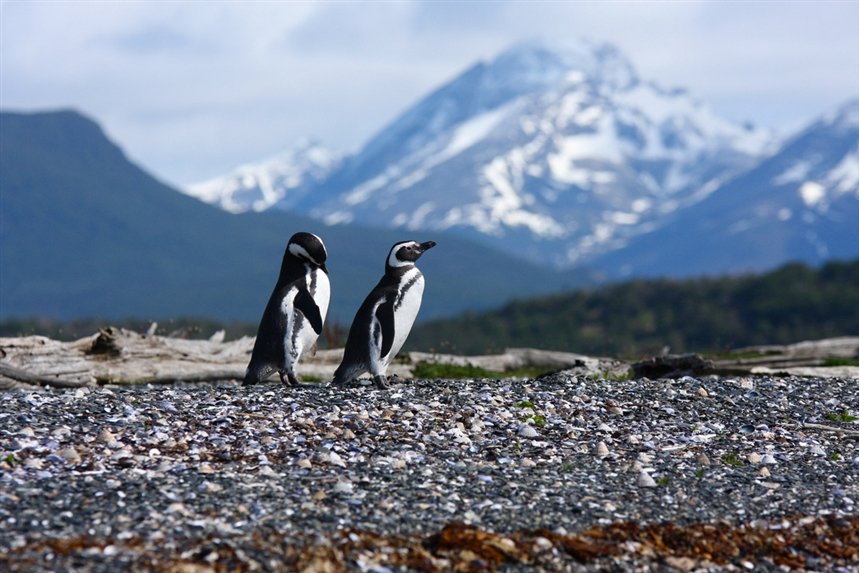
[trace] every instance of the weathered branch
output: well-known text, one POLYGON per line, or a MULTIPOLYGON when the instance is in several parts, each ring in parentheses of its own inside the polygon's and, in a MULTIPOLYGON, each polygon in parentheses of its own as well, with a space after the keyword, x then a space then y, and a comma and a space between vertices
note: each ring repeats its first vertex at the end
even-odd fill
MULTIPOLYGON (((61 377, 59 374, 51 375, 40 375, 31 373, 6 363, 0 362, 0 388, 4 389, 15 388, 16 385, 9 383, 4 383, 3 378, 16 382, 31 385, 68 388, 85 386, 89 384, 90 380, 86 378, 69 379, 61 377)), ((75 374, 81 374, 78 370, 75 374)))

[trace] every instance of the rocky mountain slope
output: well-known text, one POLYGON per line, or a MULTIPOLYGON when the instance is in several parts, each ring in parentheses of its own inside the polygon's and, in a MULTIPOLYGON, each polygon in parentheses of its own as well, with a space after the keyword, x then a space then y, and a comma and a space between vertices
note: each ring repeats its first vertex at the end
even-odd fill
MULTIPOLYGON (((630 61, 610 45, 581 42, 563 46, 529 43, 515 46, 488 62, 478 63, 432 93, 381 130, 358 152, 334 166, 312 192, 285 190, 278 205, 334 224, 348 222, 407 229, 453 230, 493 246, 542 263, 563 267, 576 265, 623 244, 631 236, 661 224, 667 214, 703 199, 730 177, 750 167, 772 150, 773 139, 767 131, 723 120, 682 90, 668 90, 639 77, 630 61)), ((207 183, 208 200, 224 205, 237 203, 236 197, 254 187, 237 187, 235 174, 222 179, 220 193, 215 182, 207 183)), ((270 172, 271 164, 256 166, 259 173, 270 172)))
POLYGON ((830 259, 846 259, 859 256, 859 100, 854 100, 823 116, 786 142, 778 152, 747 172, 729 181, 700 202, 687 208, 662 227, 631 242, 628 246, 601 257, 593 263, 612 276, 674 276, 748 272, 771 266, 773 261, 799 260, 816 265, 830 259))

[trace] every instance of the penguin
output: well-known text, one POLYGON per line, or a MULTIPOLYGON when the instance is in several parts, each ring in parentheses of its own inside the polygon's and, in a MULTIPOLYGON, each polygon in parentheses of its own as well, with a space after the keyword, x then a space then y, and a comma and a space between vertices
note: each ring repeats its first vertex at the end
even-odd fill
POLYGON ((349 332, 343 358, 334 375, 333 384, 343 384, 369 371, 378 388, 388 388, 386 369, 403 345, 413 325, 421 304, 425 281, 423 275, 415 264, 422 254, 437 244, 433 241, 421 243, 413 241, 403 241, 393 245, 386 259, 384 275, 362 304, 356 314, 349 332))
POLYGON ((282 382, 291 385, 299 384, 296 374, 297 364, 302 355, 314 345, 320 333, 327 314, 330 297, 330 284, 326 267, 327 251, 321 239, 316 235, 305 232, 297 232, 289 239, 284 254, 278 279, 259 324, 256 339, 243 384, 250 385, 261 381, 274 371, 278 372, 282 382))

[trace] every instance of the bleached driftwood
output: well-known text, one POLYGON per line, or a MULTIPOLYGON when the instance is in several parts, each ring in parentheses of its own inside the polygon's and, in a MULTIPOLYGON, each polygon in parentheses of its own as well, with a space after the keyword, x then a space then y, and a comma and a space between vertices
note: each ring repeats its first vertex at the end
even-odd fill
POLYGON ((189 381, 241 379, 254 341, 248 338, 230 342, 168 338, 109 327, 95 335, 72 342, 62 342, 39 336, 0 339, 0 389, 29 385, 64 387, 74 387, 104 383, 152 383, 189 381))
MULTIPOLYGON (((109 327, 96 334, 73 342, 62 342, 39 336, 15 338, 0 338, 0 390, 30 386, 75 387, 99 384, 130 384, 242 380, 255 341, 250 336, 227 342, 217 335, 209 340, 193 340, 165 337, 109 327)), ((407 378, 412 377, 414 366, 421 362, 453 364, 467 364, 498 372, 529 366, 544 367, 548 370, 585 366, 600 369, 598 359, 569 353, 543 351, 531 349, 512 349, 504 354, 470 357, 412 352, 401 356, 389 367, 388 374, 407 378)), ((325 382, 331 379, 343 353, 342 348, 320 351, 301 360, 300 375, 306 380, 325 382)))
MULTIPOLYGON (((248 337, 226 342, 218 335, 209 340, 191 340, 138 333, 108 326, 97 334, 71 342, 62 342, 39 336, 0 339, 0 391, 21 387, 76 387, 100 384, 121 384, 238 381, 242 379, 253 347, 254 338, 248 337)), ((388 369, 388 375, 413 378, 414 366, 422 362, 473 366, 495 372, 504 372, 522 368, 535 367, 547 370, 564 370, 572 374, 611 377, 625 375, 630 365, 610 358, 597 358, 578 354, 513 347, 501 354, 474 356, 413 352, 400 355, 388 369)), ((753 348, 760 356, 716 361, 715 371, 742 373, 782 373, 802 375, 848 377, 859 376, 859 366, 821 366, 825 357, 859 357, 859 337, 844 337, 835 339, 805 342, 786 346, 753 348)), ((299 375, 306 381, 329 382, 342 357, 343 349, 321 350, 302 359, 299 375)))
POLYGON ((770 345, 742 348, 732 351, 733 356, 713 361, 715 371, 759 374, 836 377, 843 378, 859 377, 859 366, 852 365, 826 366, 827 359, 840 359, 859 360, 859 336, 847 336, 818 340, 806 341, 785 345, 770 345))
POLYGON ((495 372, 505 372, 525 368, 537 368, 547 370, 570 370, 576 374, 587 375, 610 376, 625 375, 629 368, 628 364, 614 359, 594 357, 567 352, 551 351, 529 348, 508 348, 503 354, 468 356, 415 352, 408 353, 408 359, 415 364, 422 362, 472 366, 495 372))

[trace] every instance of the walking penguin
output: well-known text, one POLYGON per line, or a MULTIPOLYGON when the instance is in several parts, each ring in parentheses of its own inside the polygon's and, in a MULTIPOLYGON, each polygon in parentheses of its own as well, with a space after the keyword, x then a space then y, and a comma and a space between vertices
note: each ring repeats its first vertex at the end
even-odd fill
POLYGON ((418 243, 413 240, 395 243, 387 256, 384 276, 366 298, 356 314, 349 332, 343 359, 334 375, 333 384, 343 384, 369 371, 378 388, 388 388, 386 369, 403 345, 418 314, 424 289, 424 276, 415 264, 424 252, 436 245, 433 241, 418 243))
POLYGON ((316 235, 305 232, 298 232, 291 237, 285 250, 278 279, 261 319, 250 361, 245 374, 244 385, 256 384, 277 370, 282 382, 292 385, 298 384, 296 372, 298 362, 302 355, 313 346, 321 331, 327 313, 330 297, 330 285, 326 267, 327 253, 322 240, 316 235))

